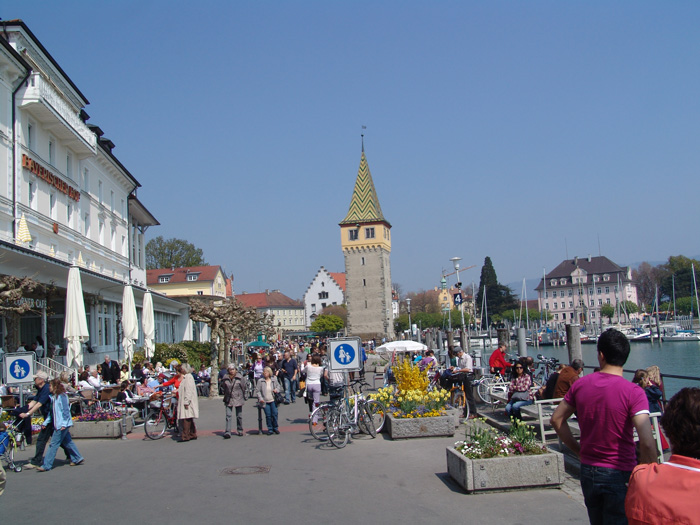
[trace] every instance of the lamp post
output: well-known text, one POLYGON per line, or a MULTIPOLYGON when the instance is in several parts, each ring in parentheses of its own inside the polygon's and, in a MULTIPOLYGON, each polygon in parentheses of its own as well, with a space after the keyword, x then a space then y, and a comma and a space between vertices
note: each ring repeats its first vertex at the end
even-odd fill
POLYGON ((410 309, 411 299, 409 298, 406 299, 407 306, 409 326, 409 331, 411 340, 413 340, 413 336, 411 320, 411 311, 410 309))
POLYGON ((461 257, 454 257, 449 260, 451 260, 457 274, 457 280, 456 287, 460 296, 460 302, 459 307, 461 315, 461 332, 462 348, 464 348, 465 336, 465 324, 463 306, 463 301, 461 298, 461 288, 462 284, 460 280, 459 274, 460 266, 459 261, 461 261, 461 257))

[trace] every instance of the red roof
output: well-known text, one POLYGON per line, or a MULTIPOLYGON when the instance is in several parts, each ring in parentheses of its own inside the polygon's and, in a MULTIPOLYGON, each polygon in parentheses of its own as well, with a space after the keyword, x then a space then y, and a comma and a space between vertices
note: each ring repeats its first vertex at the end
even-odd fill
POLYGON ((329 272, 329 273, 333 279, 338 285, 344 293, 346 290, 346 274, 344 273, 339 273, 329 272))
POLYGON ((147 285, 153 285, 164 284, 159 282, 160 276, 170 276, 168 283, 187 283, 187 275, 192 274, 198 274, 197 281, 214 281, 218 272, 221 271, 222 275, 226 276, 220 266, 199 266, 192 267, 169 269, 157 269, 147 270, 147 285))
POLYGON ((257 293, 246 293, 238 294, 235 296, 237 300, 245 306, 250 307, 259 308, 304 307, 301 303, 292 299, 277 291, 271 291, 273 292, 257 293))

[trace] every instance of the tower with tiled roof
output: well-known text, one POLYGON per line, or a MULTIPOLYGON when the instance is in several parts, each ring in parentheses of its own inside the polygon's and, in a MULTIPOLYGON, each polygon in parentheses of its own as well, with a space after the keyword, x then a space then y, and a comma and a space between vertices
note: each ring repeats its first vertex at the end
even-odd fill
POLYGON ((346 276, 346 300, 348 315, 347 326, 349 335, 358 336, 364 339, 375 338, 391 338, 393 334, 390 255, 391 251, 391 224, 384 218, 365 154, 363 144, 360 164, 347 216, 339 224, 341 231, 341 245, 344 253, 346 276))

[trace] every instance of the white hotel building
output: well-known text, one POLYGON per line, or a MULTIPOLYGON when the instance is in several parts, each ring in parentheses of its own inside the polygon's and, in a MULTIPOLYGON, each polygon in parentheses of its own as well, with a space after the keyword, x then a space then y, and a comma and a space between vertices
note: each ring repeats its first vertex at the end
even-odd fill
MULTIPOLYGON (((102 360, 101 352, 122 359, 120 326, 122 293, 125 282, 133 285, 139 320, 139 337, 135 347, 142 347, 141 306, 146 286, 144 231, 159 223, 137 198, 137 190, 141 185, 113 153, 114 145, 96 125, 87 124, 86 98, 22 21, 1 21, 0 42, 0 275, 30 276, 43 284, 53 283, 58 291, 51 297, 28 297, 38 305, 35 311, 23 315, 18 331, 11 335, 12 344, 29 343, 41 336, 49 346, 64 347, 63 330, 65 291, 69 266, 76 263, 80 268, 90 336, 89 347, 95 353, 84 356, 88 363, 102 360), (27 229, 32 240, 23 236, 27 229)), ((176 342, 182 340, 188 321, 188 307, 181 303, 153 293, 156 324, 156 342, 176 342)), ((0 347, 6 347, 7 326, 3 318, 0 323, 0 347)))

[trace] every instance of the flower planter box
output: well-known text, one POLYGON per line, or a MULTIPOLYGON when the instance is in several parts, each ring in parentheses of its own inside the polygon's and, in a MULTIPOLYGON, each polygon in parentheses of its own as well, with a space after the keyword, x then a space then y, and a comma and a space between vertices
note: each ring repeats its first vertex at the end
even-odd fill
POLYGON ((435 417, 417 418, 396 418, 390 413, 386 419, 385 428, 391 439, 398 439, 445 436, 453 436, 455 432, 455 425, 453 417, 450 415, 435 417))
POLYGON ((448 447, 446 451, 448 472, 451 478, 469 493, 481 491, 513 489, 537 487, 559 487, 563 482, 564 472, 564 462, 563 455, 551 452, 539 455, 500 457, 484 459, 471 459, 467 458, 452 447, 448 447))
POLYGON ((459 427, 460 423, 460 421, 459 421, 462 416, 463 412, 461 409, 446 409, 446 414, 449 416, 453 417, 454 421, 455 428, 459 427))
MULTIPOLYGON (((122 434, 122 419, 115 421, 94 421, 82 422, 74 421, 73 425, 70 430, 72 438, 76 439, 93 438, 119 438, 122 434)), ((126 421, 127 427, 127 434, 133 430, 133 421, 128 417, 126 421)))

